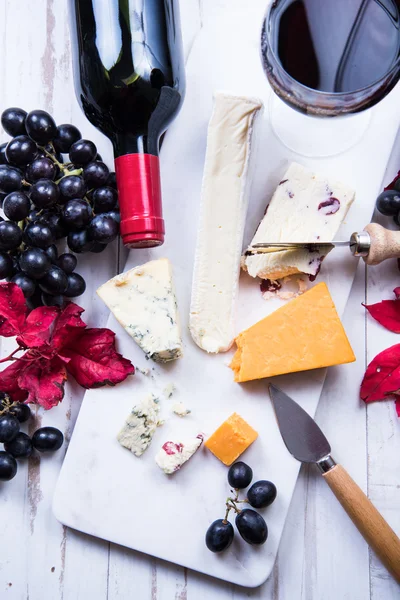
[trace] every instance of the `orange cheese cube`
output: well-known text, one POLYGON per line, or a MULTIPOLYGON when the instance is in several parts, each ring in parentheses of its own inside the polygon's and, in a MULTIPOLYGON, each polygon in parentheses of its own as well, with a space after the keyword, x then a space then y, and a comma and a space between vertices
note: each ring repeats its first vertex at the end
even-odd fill
POLYGON ((259 434, 237 413, 233 413, 210 437, 205 443, 205 446, 220 460, 226 465, 229 466, 253 443, 259 434))
POLYGON ((237 350, 230 365, 234 373, 236 382, 244 382, 289 373, 347 363, 355 361, 355 357, 327 287, 325 283, 320 283, 302 295, 292 300, 248 329, 244 331, 236 338, 237 350))

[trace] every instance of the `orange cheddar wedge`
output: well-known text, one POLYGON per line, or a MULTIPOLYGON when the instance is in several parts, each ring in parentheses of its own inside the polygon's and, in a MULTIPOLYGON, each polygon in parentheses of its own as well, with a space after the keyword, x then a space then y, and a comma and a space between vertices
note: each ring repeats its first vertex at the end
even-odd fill
POLYGON ((355 361, 355 357, 327 287, 325 283, 319 283, 302 295, 292 300, 248 329, 244 331, 236 338, 237 350, 230 365, 234 372, 235 382, 244 382, 289 373, 347 363, 355 361))
POLYGON ((253 443, 259 434, 237 413, 233 413, 210 437, 204 444, 220 461, 229 466, 253 443))

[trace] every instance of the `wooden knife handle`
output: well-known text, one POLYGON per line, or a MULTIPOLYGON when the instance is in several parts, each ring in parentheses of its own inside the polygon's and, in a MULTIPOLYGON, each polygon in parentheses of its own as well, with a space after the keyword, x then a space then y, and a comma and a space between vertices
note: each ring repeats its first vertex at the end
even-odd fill
POLYGON ((382 562, 398 583, 400 583, 400 539, 360 488, 341 465, 337 465, 322 475, 339 501, 369 545, 379 557, 382 562))
POLYGON ((400 258, 400 231, 394 231, 386 229, 379 225, 374 223, 371 223, 364 228, 369 233, 371 240, 371 246, 367 256, 363 257, 367 265, 376 265, 389 258, 400 258))

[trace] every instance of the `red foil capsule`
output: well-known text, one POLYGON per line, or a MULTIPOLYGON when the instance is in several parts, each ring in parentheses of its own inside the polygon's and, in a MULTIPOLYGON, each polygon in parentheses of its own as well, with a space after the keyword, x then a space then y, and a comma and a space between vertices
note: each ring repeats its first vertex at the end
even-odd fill
POLYGON ((134 153, 121 156, 115 159, 115 166, 117 183, 119 195, 119 202, 121 217, 121 223, 120 227, 123 244, 131 248, 142 248, 163 245, 165 230, 162 214, 161 187, 159 157, 149 154, 134 153))

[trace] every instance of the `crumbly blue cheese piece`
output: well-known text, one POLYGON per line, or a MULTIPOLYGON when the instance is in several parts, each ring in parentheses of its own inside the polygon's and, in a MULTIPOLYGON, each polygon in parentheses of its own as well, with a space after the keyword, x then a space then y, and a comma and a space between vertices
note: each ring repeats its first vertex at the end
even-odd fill
POLYGON ((130 450, 135 456, 140 457, 150 445, 155 432, 158 426, 162 425, 162 421, 158 420, 159 408, 159 399, 154 394, 150 394, 138 405, 134 406, 123 427, 117 437, 119 443, 124 447, 130 450))
MULTIPOLYGON (((250 246, 257 243, 282 242, 324 242, 333 240, 336 233, 344 219, 355 196, 355 191, 340 182, 329 180, 296 163, 292 163, 279 184, 267 208, 265 215, 258 228, 250 246)), ((288 250, 267 254, 245 255, 242 260, 242 268, 252 276, 274 281, 294 274, 303 273, 313 276, 318 274, 323 259, 330 250, 321 249, 314 250, 304 249, 288 250)))
POLYGON ((178 416, 180 417, 184 417, 191 413, 191 410, 186 407, 183 402, 175 402, 172 406, 172 412, 178 416))
POLYGON ((145 353, 146 357, 158 362, 166 362, 182 357, 182 345, 177 304, 173 282, 171 265, 168 259, 162 258, 132 269, 111 279, 99 288, 97 292, 119 322, 145 353))
POLYGON ((208 129, 206 155, 202 187, 199 226, 196 249, 189 325, 192 338, 199 347, 210 353, 226 352, 231 347, 234 337, 234 321, 235 303, 237 294, 244 229, 251 181, 249 170, 255 118, 262 108, 262 104, 258 99, 218 93, 214 99, 214 107, 208 129))
POLYGON ((203 434, 199 434, 195 437, 185 442, 179 442, 167 441, 162 447, 160 451, 156 454, 155 459, 156 464, 163 470, 165 474, 172 474, 181 468, 181 466, 191 458, 199 448, 203 442, 204 438, 203 434))

